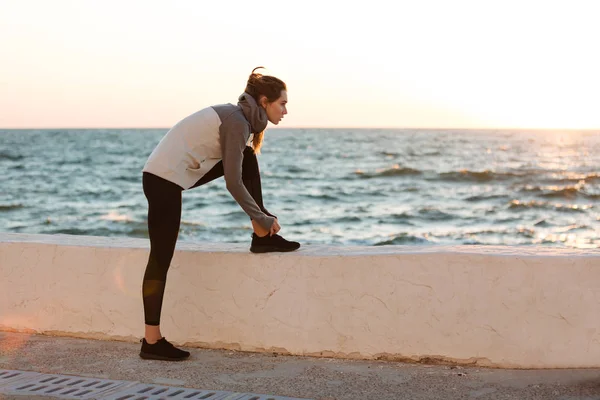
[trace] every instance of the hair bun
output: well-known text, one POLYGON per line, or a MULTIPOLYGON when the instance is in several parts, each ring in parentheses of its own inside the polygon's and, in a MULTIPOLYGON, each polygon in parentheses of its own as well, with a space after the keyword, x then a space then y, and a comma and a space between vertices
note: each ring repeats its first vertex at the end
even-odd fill
POLYGON ((265 69, 265 67, 264 66, 260 66, 255 68, 252 70, 251 76, 254 75, 262 76, 263 75, 259 73, 255 73, 255 71, 258 69, 265 69))
POLYGON ((263 76, 262 74, 255 72, 255 71, 259 69, 263 69, 266 67, 260 66, 255 68, 254 68, 248 79, 247 83, 247 87, 246 91, 254 97, 257 97, 255 92, 253 89, 254 86, 257 85, 263 76))

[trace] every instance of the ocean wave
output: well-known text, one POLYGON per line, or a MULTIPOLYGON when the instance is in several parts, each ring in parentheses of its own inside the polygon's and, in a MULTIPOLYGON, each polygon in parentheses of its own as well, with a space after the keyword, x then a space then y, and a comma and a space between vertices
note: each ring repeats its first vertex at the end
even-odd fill
MULTIPOLYGON (((359 190, 355 192, 339 192, 340 195, 353 196, 357 197, 359 196, 362 198, 366 197, 370 198, 381 197, 393 197, 393 193, 390 191, 380 189, 376 187, 369 191, 361 191, 359 190)), ((406 189, 402 189, 402 192, 412 191, 413 188, 408 188, 406 189)))
POLYGON ((363 220, 359 217, 353 216, 346 216, 338 218, 332 221, 335 223, 353 223, 360 222, 363 220))
POLYGON ((25 158, 23 155, 17 154, 12 154, 4 151, 0 151, 0 160, 4 160, 15 161, 21 160, 25 158))
POLYGON ((333 201, 339 201, 340 199, 336 196, 335 196, 328 194, 317 194, 319 195, 311 194, 304 194, 303 197, 316 200, 333 201))
POLYGON ((39 231, 42 233, 47 234, 55 234, 89 236, 121 236, 143 238, 149 238, 147 227, 134 225, 128 227, 125 229, 114 229, 107 227, 102 227, 88 228, 56 226, 47 226, 39 231))
POLYGON ((252 231, 252 227, 249 225, 242 225, 238 226, 218 226, 213 229, 214 232, 218 234, 221 233, 225 234, 229 234, 233 232, 238 233, 242 231, 252 231))
POLYGON ((131 229, 127 230, 127 235, 130 236, 140 238, 149 238, 148 228, 146 227, 139 226, 137 227, 132 227, 131 229))
POLYGON ((566 212, 578 212, 585 213, 585 212, 594 207, 591 205, 577 205, 559 204, 555 204, 551 207, 557 211, 566 212))
POLYGON ((305 226, 309 226, 313 224, 313 221, 309 219, 305 220, 295 220, 289 223, 286 223, 286 226, 300 227, 305 226))
POLYGON ((476 230, 457 231, 453 231, 441 234, 433 234, 437 238, 449 238, 452 240, 462 240, 464 244, 474 244, 473 240, 484 245, 483 237, 484 238, 488 237, 497 238, 505 236, 516 237, 524 237, 531 238, 535 237, 535 229, 524 227, 511 228, 500 227, 496 228, 492 228, 476 230), (465 240, 470 243, 464 243, 465 240))
MULTIPOLYGON (((440 156, 441 152, 437 151, 423 152, 422 153, 413 151, 414 150, 410 150, 405 154, 409 156, 421 157, 436 156, 440 156)), ((402 155, 401 153, 388 151, 381 151, 376 153, 379 155, 387 157, 398 157, 402 155)))
POLYGON ((191 221, 181 220, 181 225, 184 226, 206 226, 206 224, 201 222, 191 221))
POLYGON ((523 210, 532 209, 549 209, 557 211, 566 212, 579 212, 577 213, 585 212, 593 207, 592 205, 580 205, 558 204, 553 204, 546 202, 536 201, 534 200, 526 202, 522 202, 518 200, 512 200, 507 208, 517 210, 525 209, 523 210))
POLYGON ((535 229, 523 227, 519 227, 521 228, 517 228, 515 231, 516 236, 520 236, 528 238, 535 238, 536 234, 536 233, 535 229))
POLYGON ((223 214, 226 217, 230 219, 236 219, 241 218, 247 216, 247 214, 242 210, 236 210, 223 214))
POLYGON ((48 234, 59 234, 70 235, 93 236, 115 236, 115 231, 111 229, 102 227, 92 228, 63 227, 54 227, 41 230, 41 233, 48 234))
POLYGON ((379 223, 385 223, 398 224, 403 225, 414 226, 415 224, 409 221, 415 217, 412 214, 404 213, 397 214, 392 214, 383 218, 379 220, 379 223))
POLYGON ((510 197, 507 195, 474 195, 476 196, 471 196, 465 199, 467 201, 472 202, 487 201, 501 199, 506 199, 510 197))
POLYGON ((564 187, 556 186, 527 186, 519 190, 520 192, 529 193, 533 193, 542 198, 551 198, 574 199, 580 197, 590 199, 596 199, 600 198, 600 194, 591 194, 586 192, 583 185, 578 184, 573 186, 562 186, 564 187))
POLYGON ((210 205, 205 197, 201 197, 203 198, 198 198, 184 199, 184 207, 189 207, 189 209, 199 209, 204 208, 210 205))
POLYGON ((435 208, 431 208, 423 208, 418 211, 420 218, 431 221, 445 221, 452 220, 456 218, 454 215, 447 213, 435 208))
POLYGON ((426 244, 431 242, 424 237, 412 235, 404 232, 394 236, 388 240, 376 242, 373 246, 393 245, 416 244, 426 244))
POLYGON ((546 220, 545 218, 534 223, 533 225, 539 227, 549 227, 554 226, 554 224, 546 220))
POLYGON ((17 203, 13 204, 0 204, 0 211, 8 211, 22 208, 26 207, 22 204, 20 203, 17 203))
POLYGON ((481 245, 485 245, 485 243, 479 240, 477 240, 473 238, 466 238, 461 241, 461 244, 465 245, 474 246, 481 245))
POLYGON ((583 192, 583 196, 588 199, 595 200, 600 199, 600 194, 593 194, 585 192, 583 192))
POLYGON ((571 225, 555 228, 551 231, 554 233, 569 233, 586 231, 591 230, 593 231, 594 229, 593 227, 583 224, 573 224, 571 225))
MULTIPOLYGON (((277 173, 278 174, 268 173, 263 174, 270 179, 288 181, 315 181, 315 178, 316 179, 314 175, 307 176, 285 174, 277 173)), ((266 181, 265 177, 262 182, 266 181)))
POLYGON ((408 151, 407 151, 406 155, 412 157, 422 157, 435 156, 439 156, 442 154, 438 151, 428 152, 423 152, 415 151, 412 149, 408 151))
POLYGON ((471 231, 467 231, 462 234, 463 235, 471 236, 484 235, 482 236, 491 235, 499 235, 504 234, 508 231, 504 228, 500 228, 496 229, 487 229, 471 231))
POLYGON ((523 177, 523 174, 511 173, 507 172, 503 173, 499 172, 494 172, 490 170, 479 171, 461 170, 460 171, 456 171, 441 173, 435 178, 443 181, 454 182, 478 182, 503 181, 523 177))
POLYGON ((599 182, 600 182, 600 175, 596 174, 590 174, 592 175, 588 175, 583 179, 586 183, 599 182))
POLYGON ((594 173, 589 175, 583 174, 572 174, 569 176, 561 178, 560 177, 555 179, 554 182, 562 184, 577 183, 582 183, 586 184, 600 182, 600 175, 594 173))
POLYGON ((142 182, 142 178, 140 176, 136 175, 123 175, 116 177, 116 180, 125 182, 134 183, 140 183, 142 182))
POLYGON ((106 214, 101 216, 100 219, 109 221, 120 222, 133 222, 133 220, 130 216, 123 214, 119 214, 118 212, 114 211, 110 211, 110 212, 106 214))
POLYGON ((541 197, 550 198, 562 198, 571 199, 576 197, 581 194, 579 189, 575 187, 568 187, 544 192, 540 194, 541 197))
POLYGON ((292 173, 302 173, 309 172, 309 171, 303 168, 299 167, 295 165, 291 165, 293 166, 288 166, 286 169, 287 172, 292 173))
POLYGON ((506 217, 502 218, 498 218, 494 220, 493 221, 494 224, 504 224, 518 222, 522 220, 522 218, 520 217, 506 217))
POLYGON ((412 176, 423 174, 422 172, 416 169, 406 167, 402 167, 395 165, 391 168, 387 169, 379 170, 374 173, 366 173, 360 170, 357 170, 353 173, 361 178, 366 179, 384 177, 412 176))

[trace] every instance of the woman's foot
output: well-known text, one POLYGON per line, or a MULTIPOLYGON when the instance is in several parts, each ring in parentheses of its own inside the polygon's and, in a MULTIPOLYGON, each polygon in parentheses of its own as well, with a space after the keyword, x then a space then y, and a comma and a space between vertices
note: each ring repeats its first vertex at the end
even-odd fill
POLYGON ((170 361, 179 361, 187 359, 190 355, 190 353, 179 349, 174 346, 163 337, 154 344, 149 344, 144 337, 143 339, 140 353, 140 357, 144 359, 148 359, 170 361))
POLYGON ((272 235, 268 235, 261 237, 254 232, 252 236, 252 241, 250 251, 254 253, 281 252, 287 252, 296 250, 300 247, 300 243, 287 240, 280 236, 276 234, 272 235))

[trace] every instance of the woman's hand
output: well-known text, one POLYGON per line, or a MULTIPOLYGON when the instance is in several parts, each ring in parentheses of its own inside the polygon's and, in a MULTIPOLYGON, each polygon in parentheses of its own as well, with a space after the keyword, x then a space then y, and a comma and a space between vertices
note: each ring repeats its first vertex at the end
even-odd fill
POLYGON ((269 234, 271 236, 276 234, 280 231, 281 227, 279 224, 277 219, 275 219, 271 227, 269 234))

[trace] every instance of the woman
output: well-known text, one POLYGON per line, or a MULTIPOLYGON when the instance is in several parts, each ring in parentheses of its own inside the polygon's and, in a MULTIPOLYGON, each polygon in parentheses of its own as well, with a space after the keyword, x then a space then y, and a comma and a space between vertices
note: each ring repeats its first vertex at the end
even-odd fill
POLYGON ((176 348, 161 335, 159 324, 167 273, 174 251, 180 225, 182 201, 182 191, 200 186, 224 175, 227 189, 250 218, 254 230, 250 250, 255 253, 296 250, 300 247, 300 243, 287 241, 277 234, 281 228, 276 217, 267 211, 263 205, 260 176, 256 155, 260 150, 267 121, 277 125, 287 112, 287 89, 284 82, 272 76, 264 76, 255 72, 259 67, 253 70, 248 80, 245 92, 240 96, 237 105, 223 104, 205 108, 183 119, 170 129, 153 151, 143 169, 143 188, 149 204, 148 223, 151 250, 142 286, 145 320, 145 337, 142 342, 140 356, 145 359, 182 360, 189 357, 190 353, 176 348))

